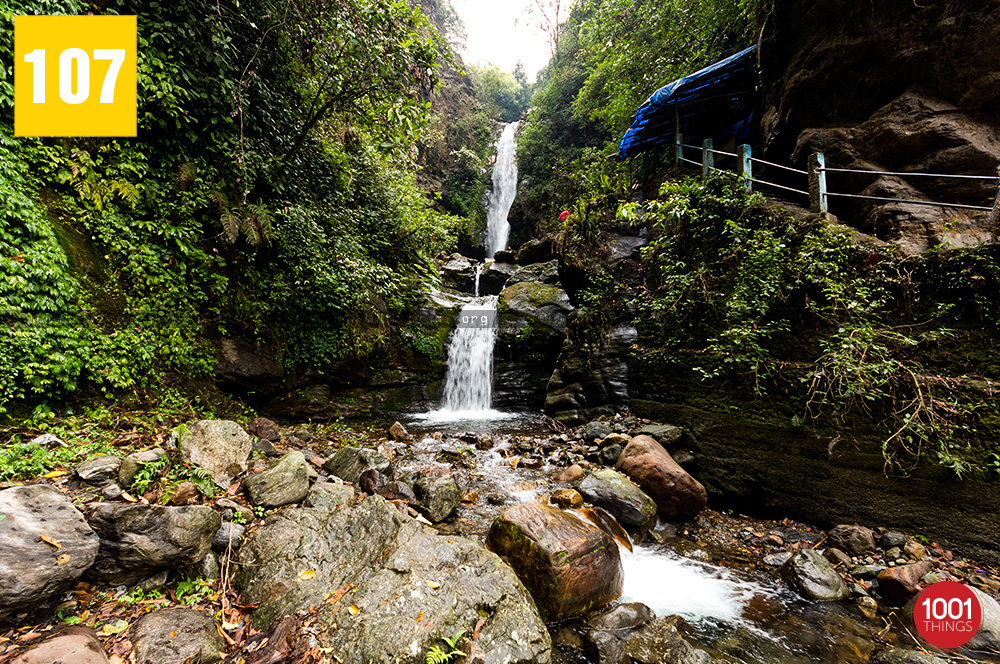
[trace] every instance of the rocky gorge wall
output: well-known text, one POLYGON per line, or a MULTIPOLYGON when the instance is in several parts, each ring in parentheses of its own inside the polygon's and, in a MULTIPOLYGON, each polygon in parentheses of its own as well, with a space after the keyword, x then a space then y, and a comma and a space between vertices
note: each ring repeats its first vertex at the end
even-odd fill
MULTIPOLYGON (((845 0, 779 0, 771 6, 758 49, 766 101, 761 124, 766 159, 803 166, 811 152, 824 152, 828 166, 881 171, 992 175, 1000 162, 1000 22, 1000 1, 915 3, 910 0, 874 0, 868 3, 845 0)), ((850 225, 916 253, 941 243, 965 247, 989 239, 985 213, 874 201, 851 201, 833 198, 830 210, 850 225)), ((829 174, 830 191, 867 195, 987 206, 993 203, 994 183, 914 177, 829 174)))

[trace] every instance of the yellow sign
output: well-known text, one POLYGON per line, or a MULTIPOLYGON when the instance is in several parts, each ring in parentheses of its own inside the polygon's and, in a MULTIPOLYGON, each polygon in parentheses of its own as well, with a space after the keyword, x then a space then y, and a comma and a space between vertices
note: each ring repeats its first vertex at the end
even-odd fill
POLYGON ((135 16, 14 16, 15 46, 14 78, 15 88, 15 136, 136 136, 137 114, 137 25, 135 16))

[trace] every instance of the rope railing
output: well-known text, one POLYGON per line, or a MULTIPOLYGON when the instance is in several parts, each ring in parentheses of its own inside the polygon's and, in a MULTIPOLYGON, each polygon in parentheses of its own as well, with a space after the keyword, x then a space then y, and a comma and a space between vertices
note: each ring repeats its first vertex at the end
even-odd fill
POLYGON ((868 200, 990 212, 994 223, 1000 223, 1000 166, 995 176, 976 175, 881 171, 866 169, 853 169, 826 167, 824 153, 813 153, 808 160, 808 171, 752 157, 750 145, 740 145, 736 153, 715 150, 711 139, 706 139, 701 147, 683 143, 683 137, 678 132, 675 139, 677 164, 685 163, 701 167, 703 176, 713 172, 730 172, 715 167, 715 156, 719 155, 736 158, 736 176, 744 182, 745 189, 749 192, 755 184, 809 197, 811 211, 815 213, 828 214, 829 197, 868 200), (993 206, 985 206, 838 192, 827 191, 826 174, 830 172, 902 177, 920 177, 958 179, 976 181, 991 181, 998 184, 993 206), (759 164, 807 177, 808 191, 753 176, 753 164, 759 164), (701 162, 685 157, 684 148, 702 151, 701 162))

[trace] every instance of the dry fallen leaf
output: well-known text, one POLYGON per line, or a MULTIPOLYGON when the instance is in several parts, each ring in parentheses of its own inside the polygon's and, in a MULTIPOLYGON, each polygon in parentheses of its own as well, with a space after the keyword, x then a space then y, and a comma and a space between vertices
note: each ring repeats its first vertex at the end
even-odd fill
POLYGON ((128 628, 128 623, 124 620, 120 619, 114 623, 108 623, 104 624, 101 630, 101 634, 106 635, 114 635, 122 633, 128 628))
POLYGON ((429 580, 425 583, 432 589, 437 589, 441 587, 441 583, 434 581, 429 581, 429 580))
POLYGON ((138 502, 138 499, 123 491, 120 495, 125 501, 133 503, 138 502))
POLYGON ((41 536, 41 540, 48 544, 52 545, 57 549, 61 549, 61 544, 55 539, 50 536, 43 534, 41 536))
POLYGON ((58 565, 62 565, 67 563, 71 557, 69 553, 63 553, 58 556, 56 561, 58 565))
POLYGON ((359 614, 360 610, 356 605, 352 605, 348 607, 348 609, 349 613, 353 616, 355 616, 359 614))
POLYGON ((416 621, 418 622, 422 620, 422 618, 423 614, 422 609, 418 612, 418 616, 416 617, 416 621))
POLYGON ((68 474, 68 471, 64 470, 54 470, 42 476, 43 478, 50 479, 57 478, 68 474))
POLYGON ((299 574, 299 579, 304 579, 306 580, 314 578, 316 576, 316 572, 313 570, 306 570, 299 574))

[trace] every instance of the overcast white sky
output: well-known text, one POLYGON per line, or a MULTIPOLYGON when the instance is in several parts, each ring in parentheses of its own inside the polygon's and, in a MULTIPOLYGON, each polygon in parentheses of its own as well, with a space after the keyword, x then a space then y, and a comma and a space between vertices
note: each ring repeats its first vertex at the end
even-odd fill
MULTIPOLYGON (((507 71, 513 70, 519 60, 523 61, 529 80, 534 80, 536 73, 548 62, 550 55, 546 34, 536 26, 537 22, 526 13, 526 6, 534 0, 451 0, 454 8, 466 26, 468 38, 463 56, 467 62, 474 64, 492 63, 507 71)), ((572 1, 562 0, 561 16, 567 15, 572 1)))

